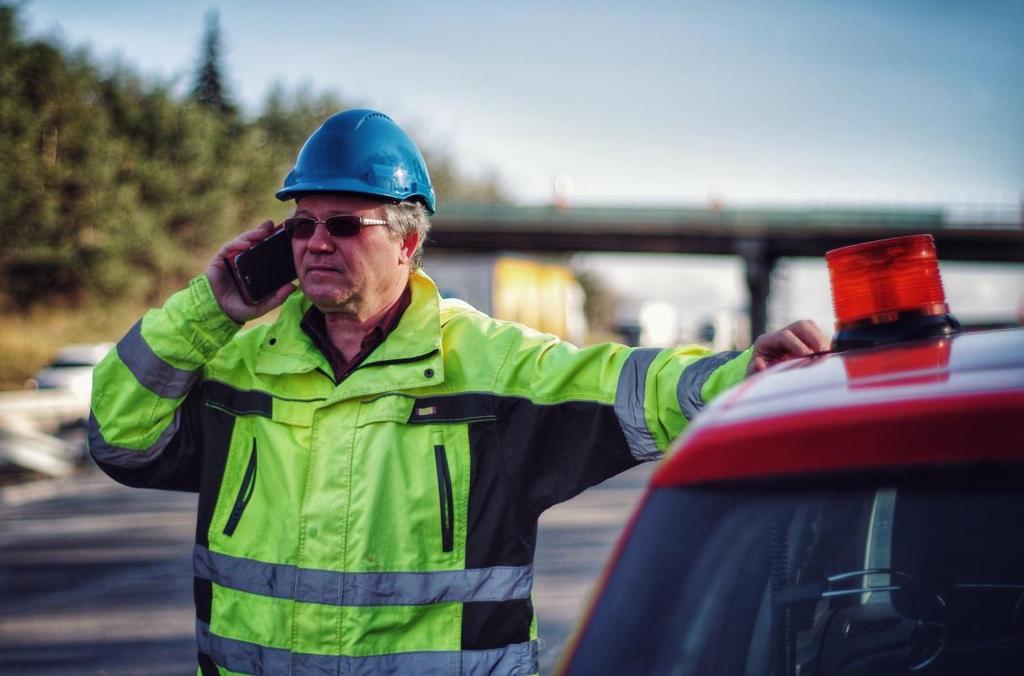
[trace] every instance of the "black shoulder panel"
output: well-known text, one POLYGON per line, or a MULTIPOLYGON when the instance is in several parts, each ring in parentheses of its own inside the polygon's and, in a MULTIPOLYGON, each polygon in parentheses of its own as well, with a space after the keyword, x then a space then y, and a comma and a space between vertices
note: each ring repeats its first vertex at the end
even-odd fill
POLYGON ((628 445, 612 406, 594 402, 574 401, 551 405, 539 405, 523 398, 504 398, 499 413, 503 438, 502 444, 510 480, 520 494, 521 504, 525 509, 524 518, 533 522, 545 509, 575 496, 584 490, 638 464, 629 451, 628 445))
POLYGON ((568 402, 555 405, 538 405, 524 398, 474 394, 417 401, 412 417, 469 421, 471 468, 466 564, 469 568, 499 565, 529 565, 533 560, 539 515, 548 507, 571 498, 585 489, 638 464, 631 454, 612 406, 589 402, 568 402))

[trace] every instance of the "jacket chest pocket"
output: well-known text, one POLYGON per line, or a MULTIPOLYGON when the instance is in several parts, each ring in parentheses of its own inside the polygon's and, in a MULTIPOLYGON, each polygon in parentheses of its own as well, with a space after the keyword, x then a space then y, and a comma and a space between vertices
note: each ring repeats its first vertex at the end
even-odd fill
POLYGON ((223 385, 211 389, 205 404, 219 415, 230 417, 232 430, 214 507, 207 531, 211 550, 269 561, 287 560, 296 540, 299 506, 298 501, 306 477, 305 452, 310 436, 308 421, 311 417, 312 403, 281 401, 264 392, 249 390, 236 390, 223 385))
POLYGON ((248 514, 250 505, 259 491, 259 457, 261 444, 257 438, 252 420, 239 416, 235 421, 231 442, 228 448, 214 512, 209 528, 210 542, 224 538, 233 538, 237 532, 245 531, 243 519, 248 514))
POLYGON ((461 565, 464 558, 468 526, 471 471, 471 427, 473 422, 494 419, 490 414, 466 417, 465 412, 452 407, 451 398, 414 399, 399 395, 392 395, 370 402, 365 402, 355 443, 353 466, 358 477, 353 483, 353 506, 351 512, 358 519, 367 519, 365 524, 352 522, 353 531, 348 540, 349 552, 360 554, 354 565, 369 567, 383 566, 411 570, 422 568, 441 569, 461 565), (361 533, 372 533, 374 537, 361 538, 361 533))
POLYGON ((448 461, 446 444, 442 430, 434 430, 431 435, 431 443, 433 447, 437 477, 439 500, 439 509, 442 552, 452 552, 454 548, 455 515, 454 494, 451 472, 448 461))
POLYGON ((412 428, 423 427, 429 429, 429 447, 433 454, 437 483, 440 544, 442 552, 452 552, 458 549, 464 549, 468 518, 472 455, 471 430, 473 425, 494 422, 496 418, 491 406, 492 398, 480 394, 428 398, 416 400, 407 422, 412 428))
POLYGON ((255 487, 258 456, 256 440, 253 439, 252 446, 243 476, 239 485, 238 491, 222 533, 228 536, 233 535, 251 498, 255 487))

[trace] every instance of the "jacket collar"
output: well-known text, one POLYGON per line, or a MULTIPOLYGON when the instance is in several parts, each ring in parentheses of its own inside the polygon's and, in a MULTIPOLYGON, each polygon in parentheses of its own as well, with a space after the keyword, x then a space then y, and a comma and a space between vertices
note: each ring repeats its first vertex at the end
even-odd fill
MULTIPOLYGON (((441 347, 440 298, 435 284, 424 272, 418 271, 410 275, 411 301, 394 330, 386 338, 339 387, 351 396, 390 389, 431 386, 444 381, 441 347), (401 365, 402 369, 388 369, 386 376, 381 368, 401 365)), ((312 303, 301 294, 294 294, 281 308, 279 317, 266 333, 254 365, 256 372, 270 375, 307 372, 319 369, 330 374, 331 368, 326 359, 301 328, 300 322, 312 303)))

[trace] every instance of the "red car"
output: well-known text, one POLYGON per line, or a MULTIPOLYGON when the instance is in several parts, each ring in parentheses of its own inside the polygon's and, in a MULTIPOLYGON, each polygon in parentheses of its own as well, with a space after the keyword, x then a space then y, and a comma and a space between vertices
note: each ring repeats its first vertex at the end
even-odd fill
POLYGON ((921 238, 901 238, 829 252, 838 321, 836 352, 787 363, 751 379, 721 398, 697 420, 658 471, 617 548, 580 627, 558 669, 565 674, 653 674, 763 676, 1024 674, 1024 328, 962 334, 945 306, 932 249, 930 263, 922 265, 921 238), (843 272, 843 256, 874 261, 843 272))

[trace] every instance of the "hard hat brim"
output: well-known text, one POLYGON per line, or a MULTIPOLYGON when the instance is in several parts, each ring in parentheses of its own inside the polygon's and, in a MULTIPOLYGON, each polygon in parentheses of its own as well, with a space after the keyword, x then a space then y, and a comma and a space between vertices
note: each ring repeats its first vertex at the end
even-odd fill
POLYGON ((420 192, 410 192, 405 195, 399 195, 355 179, 339 179, 321 182, 304 181, 289 186, 278 191, 275 195, 279 200, 284 201, 295 199, 306 194, 317 193, 351 193, 373 197, 378 197, 389 202, 396 202, 419 199, 430 214, 434 214, 434 204, 433 195, 429 196, 420 192))

